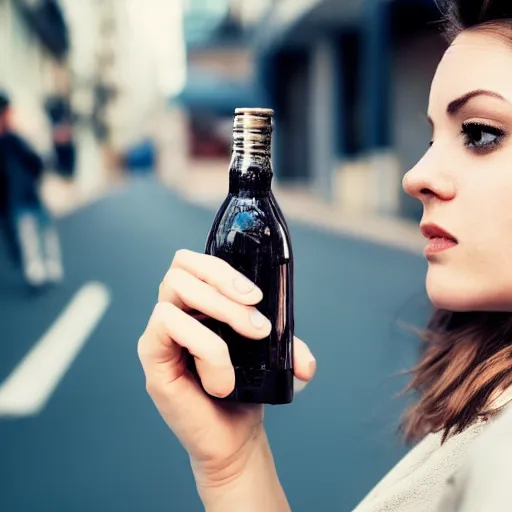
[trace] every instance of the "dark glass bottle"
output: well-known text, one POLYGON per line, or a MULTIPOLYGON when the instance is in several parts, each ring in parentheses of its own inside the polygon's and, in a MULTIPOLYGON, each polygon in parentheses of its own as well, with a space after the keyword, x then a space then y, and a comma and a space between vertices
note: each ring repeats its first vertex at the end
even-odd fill
POLYGON ((293 286, 293 256, 288 227, 271 189, 273 173, 271 161, 272 109, 236 109, 233 132, 233 151, 229 174, 229 193, 216 215, 207 239, 205 252, 223 259, 257 285, 263 291, 263 300, 255 307, 272 322, 272 330, 269 336, 261 340, 246 339, 226 324, 213 320, 206 320, 207 325, 227 343, 235 372, 236 382, 234 391, 224 400, 255 403, 281 404, 290 403, 293 399, 293 337, 294 329, 293 286))

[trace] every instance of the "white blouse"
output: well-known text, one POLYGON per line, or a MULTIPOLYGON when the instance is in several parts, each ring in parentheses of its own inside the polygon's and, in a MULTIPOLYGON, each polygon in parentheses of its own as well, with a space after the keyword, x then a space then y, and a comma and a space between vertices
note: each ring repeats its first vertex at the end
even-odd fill
MULTIPOLYGON (((442 433, 429 434, 408 453, 377 485, 352 512, 440 512, 446 510, 447 497, 450 493, 454 483, 454 474, 460 469, 474 442, 495 420, 488 421, 478 420, 464 431, 451 437, 441 446, 442 433)), ((508 389, 493 405, 500 408, 511 400, 512 390, 508 389)))

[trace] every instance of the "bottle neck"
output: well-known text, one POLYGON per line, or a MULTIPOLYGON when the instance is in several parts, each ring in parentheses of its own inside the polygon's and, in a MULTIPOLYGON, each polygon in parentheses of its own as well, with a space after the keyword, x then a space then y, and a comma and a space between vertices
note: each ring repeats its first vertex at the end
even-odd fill
POLYGON ((259 109, 253 110, 249 109, 239 113, 234 117, 233 132, 233 150, 230 168, 229 185, 229 191, 234 194, 251 196, 266 195, 270 192, 272 179, 271 150, 271 142, 273 127, 271 115, 259 109))
POLYGON ((247 197, 264 196, 270 194, 273 174, 270 154, 251 154, 241 153, 234 150, 232 155, 229 176, 229 193, 247 197))

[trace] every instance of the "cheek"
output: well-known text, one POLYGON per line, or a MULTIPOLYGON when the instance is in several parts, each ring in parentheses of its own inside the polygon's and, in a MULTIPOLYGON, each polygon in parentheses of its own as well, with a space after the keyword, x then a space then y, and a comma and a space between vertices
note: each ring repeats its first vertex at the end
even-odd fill
POLYGON ((478 172, 466 174, 465 182, 460 186, 457 196, 453 203, 453 224, 460 241, 459 245, 443 254, 435 261, 430 262, 426 282, 428 295, 435 307, 456 311, 474 311, 499 310, 512 311, 512 163, 512 155, 507 155, 507 162, 494 162, 478 172))
POLYGON ((465 210, 469 212, 465 232, 468 239, 467 248, 474 260, 475 266, 481 270, 485 267, 493 267, 492 274, 501 276, 502 280, 512 273, 512 166, 508 163, 512 161, 512 154, 510 160, 498 170, 493 171, 487 178, 480 181, 475 188, 473 207, 465 210))

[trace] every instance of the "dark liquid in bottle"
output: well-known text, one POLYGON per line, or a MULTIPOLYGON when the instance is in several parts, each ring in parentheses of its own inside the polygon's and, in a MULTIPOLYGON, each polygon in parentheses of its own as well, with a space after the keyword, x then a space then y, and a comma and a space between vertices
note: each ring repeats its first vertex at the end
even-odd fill
POLYGON ((277 404, 290 403, 293 399, 293 335, 294 329, 293 306, 293 257, 288 228, 281 211, 271 191, 272 169, 268 152, 246 154, 235 150, 230 169, 230 181, 229 194, 216 215, 206 243, 205 252, 223 259, 257 285, 263 292, 263 301, 256 305, 257 309, 271 321, 272 330, 269 336, 261 340, 248 339, 235 332, 229 325, 210 319, 203 322, 227 343, 235 372, 235 390, 224 400, 242 402, 277 404))

